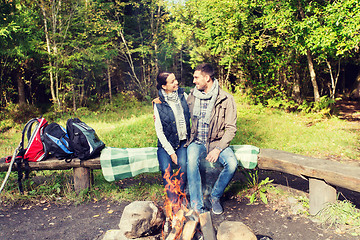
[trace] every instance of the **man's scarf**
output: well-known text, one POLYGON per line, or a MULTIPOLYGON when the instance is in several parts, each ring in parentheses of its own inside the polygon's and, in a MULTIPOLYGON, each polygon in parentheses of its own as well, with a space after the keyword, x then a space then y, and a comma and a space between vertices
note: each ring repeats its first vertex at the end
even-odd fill
POLYGON ((214 79, 214 81, 212 87, 208 93, 204 93, 203 91, 199 91, 195 86, 193 93, 195 97, 195 101, 194 105, 193 114, 196 118, 200 116, 200 100, 208 100, 210 99, 206 112, 204 119, 204 122, 208 124, 210 123, 211 113, 213 108, 215 104, 215 102, 219 92, 219 85, 217 79, 214 79))

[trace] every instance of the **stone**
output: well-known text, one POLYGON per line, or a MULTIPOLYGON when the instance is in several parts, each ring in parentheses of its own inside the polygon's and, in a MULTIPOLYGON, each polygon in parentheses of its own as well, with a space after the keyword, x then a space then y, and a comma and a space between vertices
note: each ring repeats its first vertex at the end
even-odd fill
POLYGON ((125 207, 122 216, 120 220, 119 227, 125 237, 134 239, 139 238, 156 235, 161 233, 162 227, 165 220, 165 216, 163 212, 157 207, 156 207, 154 203, 150 201, 134 201, 125 207))
POLYGON ((124 236, 122 231, 118 229, 111 229, 113 230, 108 230, 103 237, 102 240, 126 240, 128 239, 124 236))
POLYGON ((217 240, 257 240, 256 236, 250 228, 243 223, 241 222, 229 221, 225 221, 220 224, 220 225, 218 229, 217 236, 217 240))
POLYGON ((159 240, 161 239, 161 235, 160 234, 156 236, 152 236, 141 238, 131 239, 124 236, 123 231, 118 229, 111 229, 113 230, 108 230, 103 237, 102 240, 159 240))

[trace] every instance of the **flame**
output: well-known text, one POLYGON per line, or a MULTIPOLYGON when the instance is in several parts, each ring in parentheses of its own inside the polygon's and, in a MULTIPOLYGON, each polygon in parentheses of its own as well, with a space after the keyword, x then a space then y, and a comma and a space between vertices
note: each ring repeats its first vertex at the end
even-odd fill
POLYGON ((167 191, 174 193, 177 198, 175 201, 171 201, 165 193, 166 198, 164 207, 166 214, 170 220, 171 226, 175 231, 177 240, 180 237, 184 223, 186 219, 184 213, 189 211, 187 208, 188 202, 186 198, 186 193, 181 191, 181 174, 179 179, 178 177, 180 173, 180 168, 172 176, 170 173, 171 168, 169 163, 169 167, 166 170, 164 176, 167 182, 164 190, 166 194, 167 191))

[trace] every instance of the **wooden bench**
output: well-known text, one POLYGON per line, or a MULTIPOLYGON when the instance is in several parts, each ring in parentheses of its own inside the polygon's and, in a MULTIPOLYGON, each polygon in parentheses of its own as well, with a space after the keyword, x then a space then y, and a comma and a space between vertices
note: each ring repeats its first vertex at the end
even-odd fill
MULTIPOLYGON (((353 191, 360 192, 360 164, 348 164, 327 160, 309 157, 273 149, 261 149, 258 158, 258 165, 259 169, 279 171, 304 178, 309 181, 309 194, 310 214, 316 214, 328 203, 336 201, 336 186, 348 189, 353 191)), ((30 162, 29 164, 32 170, 60 170, 73 169, 74 177, 74 187, 76 192, 89 188, 91 184, 91 169, 101 169, 100 159, 98 158, 81 161, 78 159, 74 159, 68 164, 64 160, 50 159, 39 162, 30 162)), ((0 171, 8 171, 9 163, 0 163, 0 171)), ((12 171, 18 170, 14 164, 12 171)))
POLYGON ((259 169, 280 171, 281 172, 301 177, 309 180, 309 196, 310 214, 313 215, 317 214, 328 203, 335 202, 337 195, 335 186, 345 188, 353 191, 360 192, 360 164, 347 164, 334 161, 315 158, 300 155, 278 150, 270 149, 261 149, 258 158, 258 165, 259 169))
MULTIPOLYGON (((101 169, 100 158, 97 158, 81 161, 78 158, 72 159, 70 163, 65 162, 65 160, 59 160, 55 158, 48 159, 44 161, 34 162, 29 162, 29 167, 30 165, 31 170, 62 170, 73 169, 74 183, 74 188, 77 193, 81 191, 90 187, 92 179, 91 170, 96 169, 101 169)), ((10 163, 0 163, 0 173, 8 170, 10 163)), ((17 171, 17 167, 15 163, 11 171, 17 171)))

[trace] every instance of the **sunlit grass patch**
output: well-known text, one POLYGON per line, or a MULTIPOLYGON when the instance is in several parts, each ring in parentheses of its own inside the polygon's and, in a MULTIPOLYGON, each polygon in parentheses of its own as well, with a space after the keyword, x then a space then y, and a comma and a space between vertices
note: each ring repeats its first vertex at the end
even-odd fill
POLYGON ((238 117, 237 126, 238 132, 231 144, 248 144, 256 146, 260 148, 271 148, 309 156, 323 158, 330 156, 347 159, 357 159, 360 157, 359 146, 359 128, 350 128, 348 122, 339 119, 335 117, 329 118, 322 118, 314 114, 286 113, 280 110, 268 109, 261 106, 257 106, 247 105, 246 103, 238 102, 238 117))
POLYGON ((355 236, 360 236, 360 210, 355 207, 351 202, 346 200, 344 201, 338 201, 329 204, 314 217, 319 220, 326 226, 332 227, 332 226, 336 228, 336 233, 348 233, 355 236))

